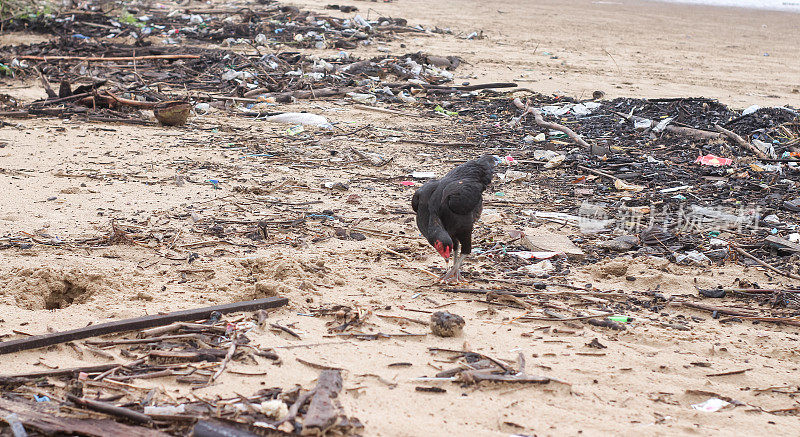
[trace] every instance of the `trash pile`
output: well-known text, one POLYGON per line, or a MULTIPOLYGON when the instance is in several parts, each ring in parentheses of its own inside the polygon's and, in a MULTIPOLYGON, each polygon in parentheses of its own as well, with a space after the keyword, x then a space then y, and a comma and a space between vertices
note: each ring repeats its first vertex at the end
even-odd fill
MULTIPOLYGON (((96 11, 42 15, 12 21, 10 29, 41 31, 56 29, 59 39, 45 43, 0 48, 0 67, 5 75, 17 77, 38 76, 48 93, 47 98, 3 115, 17 116, 90 114, 97 117, 128 118, 117 109, 135 110, 172 100, 191 101, 199 113, 207 112, 211 104, 224 109, 234 103, 236 113, 254 116, 275 112, 274 104, 309 98, 348 97, 357 103, 372 104, 378 101, 416 102, 414 95, 429 88, 436 89, 453 78, 451 71, 461 63, 458 57, 423 54, 390 55, 364 60, 353 58, 346 50, 374 43, 376 39, 387 40, 399 32, 431 33, 421 28, 407 26, 405 20, 381 17, 370 22, 358 15, 346 20, 312 15, 293 7, 271 6, 257 10, 207 10, 185 15, 179 9, 150 11, 148 15, 132 15, 127 10, 116 16, 96 11), (309 55, 284 49, 308 48, 333 49, 333 55, 309 55), (207 43, 221 42, 230 48, 210 48, 207 43)), ((133 123, 142 125, 141 114, 137 113, 133 123)))

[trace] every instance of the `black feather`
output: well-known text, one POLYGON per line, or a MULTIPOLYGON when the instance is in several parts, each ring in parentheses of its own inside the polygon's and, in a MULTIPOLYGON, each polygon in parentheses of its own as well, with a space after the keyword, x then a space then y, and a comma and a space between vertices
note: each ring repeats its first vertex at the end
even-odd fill
POLYGON ((482 195, 492 180, 497 159, 489 155, 470 161, 456 167, 439 180, 431 180, 416 191, 412 199, 412 207, 417 215, 417 224, 420 231, 433 246, 437 240, 452 247, 454 252, 461 246, 461 254, 469 254, 471 250, 471 236, 474 223, 480 216, 482 209, 482 195))

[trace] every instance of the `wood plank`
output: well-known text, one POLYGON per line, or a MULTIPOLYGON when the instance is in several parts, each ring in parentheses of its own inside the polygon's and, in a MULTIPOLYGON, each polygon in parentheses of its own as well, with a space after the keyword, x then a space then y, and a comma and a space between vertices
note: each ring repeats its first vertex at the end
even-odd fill
POLYGON ((155 327, 183 321, 195 321, 209 318, 213 312, 227 313, 280 307, 288 303, 288 299, 279 296, 261 299, 180 311, 164 314, 146 316, 93 325, 78 329, 35 336, 0 343, 0 355, 15 352, 49 346, 62 343, 101 335, 155 327))
POLYGON ((5 417, 12 413, 16 413, 21 423, 29 430, 35 430, 46 435, 78 435, 94 437, 103 437, 112 435, 130 437, 166 437, 170 435, 157 430, 141 427, 122 424, 109 419, 81 419, 56 416, 51 408, 35 408, 31 404, 4 399, 0 399, 0 417, 5 417))

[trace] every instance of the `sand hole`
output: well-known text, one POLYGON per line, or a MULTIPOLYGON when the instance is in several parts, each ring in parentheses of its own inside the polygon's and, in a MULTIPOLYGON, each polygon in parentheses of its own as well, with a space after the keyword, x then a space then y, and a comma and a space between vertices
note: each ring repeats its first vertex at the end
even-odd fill
POLYGON ((44 296, 44 308, 48 310, 61 309, 69 306, 78 299, 85 295, 88 291, 86 285, 78 285, 67 279, 63 279, 63 287, 55 287, 50 289, 49 293, 44 296))

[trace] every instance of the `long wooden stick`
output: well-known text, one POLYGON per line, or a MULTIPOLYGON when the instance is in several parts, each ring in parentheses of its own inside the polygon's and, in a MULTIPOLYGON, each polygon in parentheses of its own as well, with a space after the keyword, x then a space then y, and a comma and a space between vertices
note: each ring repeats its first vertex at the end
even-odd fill
POLYGON ((139 424, 148 424, 152 423, 152 419, 146 415, 130 409, 99 401, 88 399, 80 398, 71 394, 66 394, 66 399, 80 406, 114 416, 124 418, 139 424))
POLYGON ((170 313, 140 317, 99 324, 73 330, 35 336, 0 343, 0 355, 15 352, 43 347, 101 335, 148 328, 165 325, 180 321, 193 321, 209 318, 213 312, 227 313, 280 307, 288 303, 288 299, 279 296, 261 299, 180 311, 170 313))
POLYGON ((513 100, 514 105, 522 109, 526 109, 520 117, 520 120, 529 114, 533 114, 536 124, 545 128, 562 132, 568 136, 576 143, 582 147, 590 151, 593 151, 593 146, 588 143, 579 135, 569 128, 565 126, 556 123, 546 122, 543 118, 541 114, 537 109, 530 107, 526 108, 519 98, 513 100))
POLYGON ((69 368, 47 370, 25 373, 5 375, 0 376, 0 378, 38 378, 51 376, 55 377, 57 376, 74 375, 82 372, 89 373, 102 372, 122 366, 122 364, 109 363, 107 364, 69 368))
POLYGON ((765 153, 756 147, 751 143, 747 141, 737 134, 718 125, 714 125, 714 128, 719 132, 736 143, 738 145, 754 153, 757 157, 762 158, 769 158, 765 153))
POLYGON ((120 57, 94 57, 72 56, 32 56, 28 55, 18 57, 21 59, 43 61, 71 60, 88 61, 129 61, 152 60, 162 59, 166 60, 187 59, 198 59, 202 57, 198 55, 178 54, 172 55, 150 55, 142 56, 120 57))
POLYGON ((737 246, 733 245, 734 250, 738 253, 756 262, 762 266, 774 272, 790 278, 800 280, 800 276, 794 274, 789 272, 783 271, 757 258, 748 252, 741 248, 737 246))
MULTIPOLYGON (((722 137, 723 134, 687 127, 669 125, 665 127, 665 131, 679 135, 703 139, 718 139, 722 137)), ((638 120, 646 121, 650 123, 650 127, 654 126, 657 122, 646 118, 618 112, 612 111, 615 114, 624 118, 628 121, 634 122, 638 120)))

